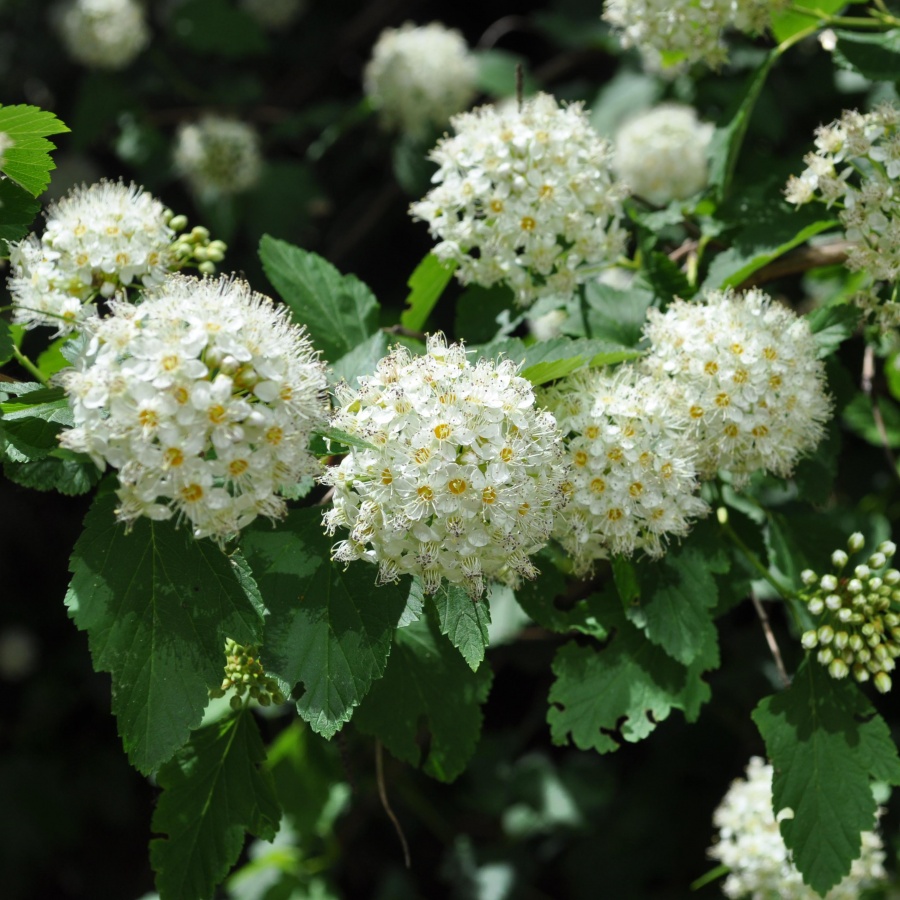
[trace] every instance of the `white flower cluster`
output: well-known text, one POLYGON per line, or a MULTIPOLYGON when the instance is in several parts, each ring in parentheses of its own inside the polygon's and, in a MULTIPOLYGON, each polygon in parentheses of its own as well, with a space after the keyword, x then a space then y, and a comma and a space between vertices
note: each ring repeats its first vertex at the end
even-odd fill
POLYGON ((576 575, 588 573, 596 560, 614 554, 630 555, 640 548, 653 557, 662 556, 667 536, 683 536, 690 529, 690 520, 706 513, 709 507, 694 494, 699 486, 692 458, 694 450, 689 434, 687 417, 680 413, 665 385, 627 364, 610 373, 594 370, 578 373, 544 392, 540 398, 554 414, 565 441, 571 468, 566 488, 571 500, 556 520, 553 533, 573 560, 576 575))
POLYGON ((8 282, 14 306, 14 321, 29 328, 39 325, 55 326, 61 335, 70 332, 96 313, 95 297, 108 298, 132 285, 150 286, 160 283, 168 272, 185 264, 200 251, 206 260, 221 261, 225 247, 221 242, 210 242, 208 232, 196 229, 188 235, 176 236, 176 231, 186 225, 185 217, 174 217, 159 201, 139 187, 118 182, 103 181, 92 185, 77 187, 47 211, 46 226, 40 238, 34 235, 10 245, 11 274, 8 282))
POLYGON ((121 69, 129 65, 147 45, 151 39, 142 4, 133 0, 74 0, 62 9, 59 20, 59 29, 67 50, 75 61, 92 68, 121 69))
MULTIPOLYGON (((785 192, 787 200, 799 206, 815 199, 836 208, 848 240, 854 242, 847 263, 850 268, 868 273, 874 281, 896 282, 900 274, 900 195, 895 184, 900 173, 900 111, 892 103, 884 103, 871 112, 844 111, 840 119, 816 129, 815 150, 804 158, 807 168, 798 176, 790 176, 785 192)), ((900 303, 891 302, 878 306, 872 294, 865 294, 861 303, 889 325, 900 325, 900 303)))
POLYGON ((711 291, 703 302, 674 301, 664 313, 651 309, 645 331, 652 347, 643 364, 657 377, 671 377, 693 422, 692 433, 697 449, 696 463, 702 479, 713 477, 718 469, 728 470, 739 487, 754 470, 763 469, 786 478, 801 455, 817 446, 832 409, 825 391, 825 374, 809 324, 756 288, 743 293, 711 291))
POLYGON ((292 24, 306 9, 306 0, 240 0, 240 6, 264 28, 273 31, 282 30, 292 24))
POLYGON ((567 474, 556 424, 549 412, 536 410, 533 388, 510 360, 481 360, 470 366, 462 344, 448 345, 440 334, 428 337, 426 356, 414 357, 400 346, 379 362, 375 375, 360 378, 358 391, 344 384, 335 391, 340 405, 331 425, 373 445, 368 449, 353 447, 345 458, 323 476, 323 482, 334 486, 333 508, 323 518, 330 535, 339 527, 350 529, 349 539, 337 543, 332 556, 343 563, 362 558, 379 564, 379 583, 391 582, 406 573, 421 576, 427 593, 435 593, 443 580, 463 586, 475 600, 483 595, 485 578, 513 580, 534 577, 537 571, 528 556, 548 542, 555 513, 566 501, 562 486, 567 474))
MULTIPOLYGON (((752 757, 746 769, 746 778, 734 781, 714 814, 713 821, 719 832, 719 839, 708 851, 710 856, 728 867, 730 871, 722 886, 723 893, 733 900, 817 900, 820 895, 804 883, 801 875, 792 861, 779 830, 779 821, 792 816, 791 810, 782 810, 776 819, 772 807, 772 766, 757 757, 752 757)), ((864 891, 875 887, 887 878, 883 864, 885 857, 880 836, 874 830, 861 833, 862 844, 860 857, 853 862, 849 874, 825 896, 824 900, 857 900, 864 891)))
POLYGON ((780 0, 607 0, 603 17, 618 31, 623 47, 638 47, 648 68, 656 69, 700 62, 717 69, 727 60, 728 50, 723 38, 726 30, 733 29, 753 34, 764 31, 770 23, 772 10, 783 4, 780 0))
POLYGON ((258 134, 249 123, 210 114, 205 116, 195 123, 182 124, 177 132, 173 154, 175 168, 196 194, 205 199, 243 192, 254 186, 259 179, 263 167, 258 134))
POLYGON ((615 165, 618 175, 628 186, 632 193, 652 203, 660 206, 692 196, 706 186, 708 177, 707 148, 714 130, 713 124, 699 122, 694 108, 677 104, 663 104, 628 121, 618 132, 615 139, 615 165))
POLYGON ((502 110, 487 105, 452 119, 457 135, 443 138, 430 155, 441 167, 432 179, 438 184, 422 200, 411 205, 411 215, 428 223, 431 235, 440 240, 433 251, 440 259, 458 262, 457 276, 464 284, 472 282, 486 286, 505 282, 511 287, 519 304, 526 306, 543 296, 572 294, 577 285, 596 275, 599 267, 613 264, 625 246, 626 234, 620 224, 625 189, 612 177, 612 147, 594 132, 579 104, 560 107, 550 95, 540 94, 517 109, 514 105, 502 110))
POLYGON ((150 292, 139 306, 113 300, 109 318, 91 320, 90 339, 79 363, 59 376, 73 409, 75 427, 62 434, 61 445, 90 455, 101 469, 107 464, 119 470, 119 519, 129 524, 142 515, 157 520, 186 516, 196 537, 228 538, 259 515, 278 518, 286 509, 278 491, 320 471, 317 459, 307 450, 311 432, 325 420, 325 371, 302 328, 291 323, 286 312, 239 280, 172 277, 150 292))
MULTIPOLYGON (((843 574, 850 558, 844 550, 836 550, 832 555, 833 573, 820 577, 810 569, 800 573, 805 589, 801 595, 811 614, 818 619, 817 627, 802 634, 801 643, 807 651, 818 647, 817 661, 827 667, 830 676, 839 680, 850 674, 859 682, 871 680, 881 693, 887 693, 892 687, 890 672, 896 668, 895 660, 900 654, 900 573, 896 568, 886 568, 896 552, 896 544, 885 540, 865 563, 854 567, 852 578, 843 574)), ((864 539, 861 533, 854 533, 848 540, 848 551, 855 553, 863 549, 864 539)))
POLYGON ((379 36, 364 72, 364 88, 384 127, 401 131, 419 139, 430 138, 435 130, 443 130, 453 115, 465 109, 477 93, 478 64, 460 32, 436 22, 419 27, 407 22, 399 28, 387 28, 379 36))

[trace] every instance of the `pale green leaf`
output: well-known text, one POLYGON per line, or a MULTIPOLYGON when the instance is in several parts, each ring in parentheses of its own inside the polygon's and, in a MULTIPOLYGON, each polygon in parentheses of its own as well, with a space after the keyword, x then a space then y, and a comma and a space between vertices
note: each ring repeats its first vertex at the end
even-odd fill
POLYGON ((433 600, 438 616, 441 631, 460 652, 472 670, 476 671, 483 660, 489 639, 488 630, 490 615, 488 600, 484 597, 475 601, 458 585, 444 582, 434 595, 433 600))
MULTIPOLYGON (((54 114, 29 105, 0 106, 0 132, 8 136, 14 143, 3 152, 1 171, 35 198, 46 189, 49 182, 49 173, 56 167, 49 154, 57 148, 46 136, 68 132, 69 128, 60 121, 54 114)), ((5 194, 0 199, 7 200, 5 194)))

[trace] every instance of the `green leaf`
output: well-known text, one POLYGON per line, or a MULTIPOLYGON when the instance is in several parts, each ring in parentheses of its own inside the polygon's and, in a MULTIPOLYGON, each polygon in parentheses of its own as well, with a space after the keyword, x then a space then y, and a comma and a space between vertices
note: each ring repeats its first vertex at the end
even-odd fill
POLYGON ((709 184, 715 191, 717 197, 721 199, 728 195, 742 145, 754 109, 770 70, 780 54, 777 47, 769 53, 761 66, 751 77, 746 89, 736 95, 744 98, 728 124, 717 128, 709 145, 709 184))
POLYGON ((883 437, 873 413, 873 399, 860 391, 856 394, 843 410, 843 422, 852 431, 874 446, 880 447, 886 445, 893 449, 900 448, 900 406, 888 397, 882 396, 875 397, 884 427, 883 437))
POLYGON ((8 362, 14 355, 14 351, 15 345, 13 341, 9 323, 4 319, 0 318, 0 367, 8 362))
POLYGON ((326 359, 337 360, 366 340, 376 328, 379 304, 368 287, 352 275, 342 275, 335 267, 318 255, 264 234, 260 243, 259 254, 267 277, 291 310, 296 321, 306 326, 316 347, 321 349, 326 359))
POLYGON ((794 817, 781 820, 780 831, 804 880, 822 896, 845 876, 860 852, 860 832, 875 828, 877 805, 870 786, 873 779, 900 785, 900 759, 887 726, 852 680, 836 681, 816 662, 808 657, 797 673, 790 688, 761 702, 753 713, 774 768, 773 789, 773 812, 790 807, 794 817))
POLYGON ((474 673, 440 634, 434 613, 430 611, 426 616, 395 633, 394 646, 384 678, 375 684, 357 712, 354 721, 361 730, 378 738, 396 758, 416 766, 422 766, 425 772, 442 781, 451 782, 462 773, 475 750, 480 735, 482 720, 481 704, 486 700, 493 679, 489 667, 484 666, 474 673), (430 736, 425 751, 421 739, 421 726, 423 722, 430 736))
POLYGON ((550 691, 548 719, 554 744, 563 744, 570 740, 580 749, 594 749, 601 753, 612 752, 624 741, 636 742, 648 736, 673 708, 683 709, 691 719, 709 696, 709 690, 696 666, 689 670, 675 661, 626 620, 615 592, 609 590, 594 601, 598 616, 605 626, 616 629, 614 636, 603 646, 570 642, 559 649, 553 664, 555 679, 550 691))
POLYGON ((212 55, 233 59, 239 59, 264 53, 268 46, 265 36, 257 22, 248 13, 224 0, 188 0, 174 9, 172 20, 172 30, 182 44, 199 55, 212 55))
POLYGON ((7 460, 17 463, 25 463, 46 457, 59 447, 58 436, 64 427, 73 425, 72 413, 61 388, 46 388, 38 382, 3 383, 3 393, 17 395, 16 399, 0 403, 0 411, 3 415, 4 451, 7 460))
POLYGON ((835 30, 837 42, 833 55, 837 63, 844 68, 855 72, 873 81, 889 81, 896 82, 900 76, 900 29, 894 29, 880 33, 864 33, 842 30, 835 30))
POLYGON ((332 382, 336 383, 343 379, 353 388, 358 387, 357 376, 368 375, 373 373, 379 360, 386 356, 389 351, 390 340, 387 334, 382 330, 378 330, 369 338, 351 350, 332 365, 332 382))
POLYGON ((499 322, 508 317, 515 303, 511 289, 505 285, 499 284, 488 288, 478 285, 471 285, 457 298, 454 325, 454 332, 458 338, 474 344, 491 342, 497 334, 500 327, 499 322))
POLYGON ((696 289, 690 284, 686 275, 677 263, 673 261, 664 253, 653 251, 643 253, 641 273, 642 279, 651 287, 654 294, 665 306, 675 298, 689 299, 696 293, 696 289))
POLYGON ((846 340, 854 335, 860 322, 861 312, 857 307, 846 304, 839 304, 816 309, 805 316, 814 335, 818 348, 818 357, 823 358, 830 355, 846 340))
POLYGON ((333 443, 341 444, 347 447, 354 447, 362 449, 367 449, 378 450, 374 445, 362 439, 356 437, 340 429, 329 427, 330 428, 317 429, 312 432, 313 435, 323 438, 333 443))
POLYGON ((522 66, 524 72, 523 91, 525 97, 538 91, 538 83, 528 71, 528 60, 522 56, 504 50, 492 49, 490 50, 480 50, 475 54, 478 64, 477 86, 480 92, 498 97, 508 97, 515 96, 517 89, 517 67, 522 66))
POLYGON ((32 196, 37 198, 46 188, 50 179, 49 173, 56 167, 49 153, 57 148, 46 136, 69 132, 69 128, 58 119, 54 114, 29 105, 0 106, 0 132, 5 134, 15 143, 2 154, 3 162, 0 170, 32 196))
POLYGON ((401 324, 406 328, 413 331, 421 331, 429 316, 453 275, 457 266, 456 262, 444 263, 433 254, 429 253, 412 273, 407 283, 412 290, 406 300, 406 307, 401 315, 401 324))
POLYGON ((615 76, 600 89, 590 107, 590 120, 593 127, 598 133, 612 139, 622 124, 628 119, 652 107, 660 100, 663 90, 663 86, 660 79, 648 74, 635 72, 623 68, 618 70, 615 76))
POLYGON ((433 600, 438 616, 441 634, 446 635, 458 650, 473 671, 477 671, 484 658, 485 650, 489 642, 488 627, 490 623, 490 613, 488 601, 486 597, 476 601, 471 598, 461 586, 444 582, 434 595, 433 600))
POLYGON ((742 223, 742 227, 732 240, 732 246, 715 257, 710 266, 703 286, 704 290, 719 290, 740 285, 758 270, 806 241, 811 237, 836 226, 837 220, 823 219, 820 210, 813 204, 795 211, 782 201, 774 198, 763 197, 753 199, 742 198, 723 211, 724 215, 742 223))
POLYGON ((819 13, 834 14, 838 12, 847 5, 847 0, 795 0, 790 6, 773 12, 770 28, 778 43, 785 41, 822 19, 819 13), (803 14, 804 9, 815 10, 815 14, 803 14))
POLYGON ((593 337, 626 347, 634 347, 640 343, 647 312, 653 303, 654 297, 652 292, 635 287, 624 291, 595 281, 585 285, 585 298, 588 309, 587 313, 588 323, 593 337))
MULTIPOLYGON (((29 193, 9 179, 0 177, 0 241, 9 242, 17 241, 25 236, 40 209, 40 202, 32 198, 29 193)), ((8 256, 10 250, 4 244, 0 244, 0 250, 3 256, 8 256)))
POLYGON ((23 486, 40 491, 55 491, 67 496, 74 496, 86 493, 100 480, 101 473, 91 459, 61 449, 52 451, 45 457, 29 462, 5 462, 4 467, 4 474, 13 481, 23 486))
POLYGON ((683 545, 671 548, 659 561, 642 561, 638 566, 624 560, 617 560, 614 569, 616 584, 626 605, 626 617, 645 634, 649 640, 660 646, 672 657, 686 666, 715 652, 717 634, 711 611, 717 606, 718 594, 714 573, 725 574, 730 566, 716 529, 709 523, 699 523, 683 545), (623 590, 626 571, 629 577, 627 590, 623 590))
POLYGON ((112 677, 113 710, 125 748, 133 765, 146 774, 170 758, 200 721, 208 700, 208 689, 221 683, 225 663, 224 643, 227 636, 242 644, 258 643, 262 633, 262 616, 247 590, 252 586, 237 560, 228 558, 212 542, 194 540, 186 529, 178 530, 171 521, 159 523, 140 518, 128 533, 115 519, 116 496, 109 491, 100 493, 85 518, 85 528, 74 548, 70 562, 71 579, 65 603, 79 630, 87 631, 95 670, 109 672, 112 677))
POLYGON ((281 814, 271 775, 259 767, 265 758, 265 751, 254 716, 244 708, 236 715, 195 731, 189 743, 158 772, 158 783, 163 790, 152 818, 151 831, 168 836, 152 840, 150 846, 151 863, 156 873, 156 886, 163 900, 189 897, 193 900, 208 900, 240 856, 246 832, 271 841, 277 832, 281 814))
POLYGON ((316 732, 330 739, 349 719, 375 680, 383 676, 393 633, 406 606, 409 581, 375 587, 376 568, 359 561, 344 568, 329 560, 333 541, 323 533, 320 509, 293 510, 277 531, 256 522, 244 531, 242 545, 268 610, 262 655, 267 672, 281 679, 289 691, 300 682, 305 689, 297 701, 297 710, 316 732))

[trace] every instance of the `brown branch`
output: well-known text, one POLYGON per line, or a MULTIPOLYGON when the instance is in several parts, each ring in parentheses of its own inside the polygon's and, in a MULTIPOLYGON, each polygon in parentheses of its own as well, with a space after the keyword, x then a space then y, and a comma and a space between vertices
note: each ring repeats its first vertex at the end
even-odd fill
POLYGON ((699 246, 699 241, 692 239, 687 239, 679 247, 669 253, 668 257, 671 261, 676 262, 683 257, 687 256, 696 251, 699 246))
POLYGON ((762 626, 766 640, 775 662, 776 667, 783 684, 784 688, 789 688, 791 684, 791 680, 787 672, 766 611, 761 602, 754 593, 751 592, 751 599, 762 626))
POLYGON ((846 261, 849 249, 854 246, 852 242, 840 240, 826 244, 799 247, 763 266, 738 285, 736 289, 741 290, 783 277, 802 273, 823 266, 842 264, 846 261))
POLYGON ((405 867, 408 871, 411 867, 411 859, 408 844, 404 833, 391 807, 387 796, 383 768, 383 747, 381 741, 376 739, 375 748, 376 777, 379 795, 384 810, 394 827, 400 841, 403 851, 405 867))
POLYGON ((864 353, 862 366, 860 386, 863 393, 870 401, 873 417, 882 445, 883 450, 894 475, 900 478, 896 458, 891 448, 886 428, 878 401, 878 397, 874 389, 874 378, 875 370, 873 345, 867 344, 864 353))

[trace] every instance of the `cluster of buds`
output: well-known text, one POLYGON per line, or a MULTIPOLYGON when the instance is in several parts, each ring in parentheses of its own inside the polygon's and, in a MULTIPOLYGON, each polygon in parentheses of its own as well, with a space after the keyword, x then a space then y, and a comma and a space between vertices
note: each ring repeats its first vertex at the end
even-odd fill
POLYGON ((168 220, 169 227, 176 232, 185 232, 178 235, 171 246, 171 252, 177 262, 178 269, 195 265, 201 274, 210 275, 215 273, 217 264, 224 260, 227 245, 222 240, 211 240, 209 230, 202 226, 194 226, 190 231, 186 231, 188 221, 185 215, 173 215, 168 220))
MULTIPOLYGON (((844 573, 850 561, 848 553, 839 549, 832 554, 834 573, 819 576, 811 570, 804 570, 800 577, 807 589, 802 596, 811 614, 819 618, 818 626, 805 632, 800 639, 805 649, 818 649, 817 658, 833 678, 840 679, 851 673, 859 683, 872 679, 878 691, 885 693, 891 689, 892 681, 889 674, 895 667, 895 660, 900 654, 900 616, 897 605, 900 601, 900 570, 886 567, 896 551, 896 545, 889 540, 881 543, 865 564, 856 565, 850 578, 844 573)), ((847 541, 850 555, 863 550, 864 537, 854 532, 847 541)))
POLYGON ((229 690, 234 692, 229 701, 232 709, 238 710, 243 706, 245 694, 264 707, 285 703, 285 696, 274 679, 266 675, 258 656, 258 647, 254 645, 243 646, 228 638, 225 643, 226 664, 225 675, 220 688, 210 690, 210 696, 214 698, 222 698, 229 690))

